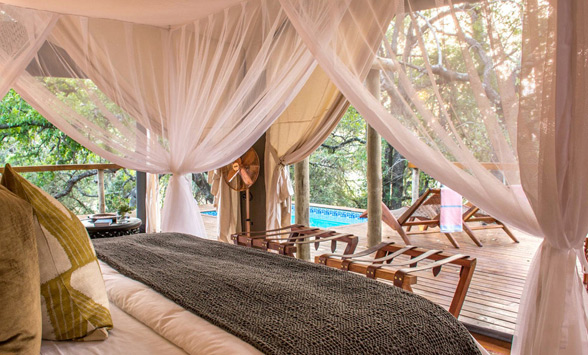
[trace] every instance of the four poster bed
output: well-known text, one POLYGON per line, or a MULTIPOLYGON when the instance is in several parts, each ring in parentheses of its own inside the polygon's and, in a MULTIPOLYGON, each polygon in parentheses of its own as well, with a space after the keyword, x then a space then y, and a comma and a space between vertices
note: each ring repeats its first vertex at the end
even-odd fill
MULTIPOLYGON (((268 229, 278 228, 289 208, 290 190, 287 165, 303 160, 321 143, 349 104, 404 157, 499 220, 544 239, 530 266, 519 311, 513 345, 513 353, 585 354, 588 347, 588 296, 579 277, 578 260, 588 269, 581 247, 588 232, 588 167, 587 163, 588 63, 588 2, 569 0, 469 1, 421 0, 215 0, 181 1, 137 0, 131 1, 4 0, 0 5, 0 94, 12 88, 61 131, 103 158, 124 167, 153 174, 171 174, 162 212, 161 230, 198 235, 206 234, 186 173, 210 171, 233 161, 268 131, 266 148, 268 229), (415 10, 429 9, 436 17, 434 25, 415 10), (364 85, 371 70, 379 71, 374 84, 364 85), (492 55, 483 56, 478 50, 487 47, 492 55), (492 161, 492 172, 485 168, 484 162, 492 161), (463 71, 449 74, 447 67, 463 71)), ((11 201, 0 215, 0 256, 7 285, 0 294, 3 303, 0 347, 28 342, 29 352, 34 354, 41 339, 105 339, 113 325, 95 254, 79 221, 68 211, 16 177, 4 177, 0 195, 11 201), (35 261, 37 257, 54 264, 50 269, 35 261), (10 218, 16 211, 19 206, 23 219, 10 218), (35 253, 35 243, 45 251, 35 253), (83 248, 71 248, 72 240, 83 248)), ((433 311, 408 327, 410 334, 393 340, 416 353, 412 346, 430 346, 429 342, 406 342, 447 317, 449 313, 433 311)), ((371 301, 381 310, 391 299, 388 294, 420 300, 362 278, 360 289, 384 293, 371 301)), ((253 274, 269 269, 264 263, 296 262, 259 251, 230 246, 253 258, 264 258, 253 274)), ((327 283, 356 276, 307 264, 327 283)), ((320 304, 338 305, 341 311, 349 311, 340 285, 330 285, 338 296, 320 304)), ((404 319, 406 312, 392 318, 386 313, 372 329, 384 329, 389 322, 404 319)), ((239 199, 221 193, 222 217, 239 199)), ((323 331, 344 323, 335 320, 314 325, 320 339, 323 331)), ((153 214, 158 208, 157 197, 146 203, 153 214)), ((152 183, 149 196, 157 196, 157 184, 152 183)), ((289 330, 293 336, 303 334, 297 326, 289 330)), ((330 339, 347 345, 348 338, 330 339)), ((271 306, 260 300, 256 307, 271 306)))
POLYGON ((115 325, 106 341, 77 343, 43 341, 42 354, 58 354, 85 351, 101 354, 112 353, 113 346, 119 354, 148 345, 150 352, 218 354, 234 353, 243 354, 301 354, 320 353, 407 354, 424 353, 451 354, 458 350, 462 354, 479 354, 480 350, 468 331, 447 311, 423 298, 395 287, 327 267, 264 251, 207 240, 184 234, 160 233, 94 240, 94 246, 99 257, 115 325))

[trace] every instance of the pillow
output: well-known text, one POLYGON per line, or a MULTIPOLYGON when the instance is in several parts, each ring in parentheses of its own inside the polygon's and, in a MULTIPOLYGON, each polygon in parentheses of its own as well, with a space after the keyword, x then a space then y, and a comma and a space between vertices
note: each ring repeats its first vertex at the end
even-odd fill
POLYGON ((33 210, 30 204, 18 197, 0 185, 0 320, 0 354, 38 354, 40 350, 41 338, 41 317, 39 271, 34 223, 33 210))
POLYGON ((8 189, 31 204, 37 216, 36 230, 40 273, 42 328, 42 339, 57 340, 102 340, 107 338, 108 334, 107 330, 113 328, 104 283, 95 252, 85 228, 78 218, 58 201, 19 175, 7 163, 1 182, 8 189))

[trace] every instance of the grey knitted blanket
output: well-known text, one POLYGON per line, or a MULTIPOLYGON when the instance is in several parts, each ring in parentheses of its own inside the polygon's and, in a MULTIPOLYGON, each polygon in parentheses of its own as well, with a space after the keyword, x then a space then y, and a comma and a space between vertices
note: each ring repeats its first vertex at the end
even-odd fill
POLYGON ((451 314, 424 298, 364 277, 330 268, 259 250, 207 240, 184 234, 160 233, 93 240, 98 257, 125 275, 144 283, 178 304, 268 354, 476 354, 480 353, 468 332, 451 314))

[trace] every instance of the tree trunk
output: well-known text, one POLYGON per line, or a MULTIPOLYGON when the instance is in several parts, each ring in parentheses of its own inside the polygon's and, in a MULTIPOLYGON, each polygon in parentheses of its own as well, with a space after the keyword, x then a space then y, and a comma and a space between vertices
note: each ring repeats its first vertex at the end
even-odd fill
POLYGON ((397 151, 393 148, 392 157, 392 162, 393 160, 391 175, 392 187, 391 200, 390 208, 395 209, 402 207, 403 203, 403 199, 405 191, 404 178, 407 167, 407 163, 403 156, 397 151))
POLYGON ((393 208, 393 184, 394 178, 393 173, 394 161, 393 156, 394 152, 394 148, 390 144, 386 142, 384 153, 384 157, 383 161, 384 165, 382 169, 383 186, 382 187, 382 199, 385 205, 389 208, 393 208))
MULTIPOLYGON (((366 130, 367 136, 367 178, 368 200, 368 227, 367 236, 368 248, 381 242, 382 238, 382 176, 381 153, 381 137, 372 127, 368 125, 366 130)), ((380 95, 380 74, 379 70, 371 70, 366 80, 367 86, 371 94, 378 98, 380 95)))
MULTIPOLYGON (((310 198, 309 157, 294 165, 295 179, 295 223, 309 226, 309 204, 310 198)), ((310 260, 310 244, 305 244, 301 245, 297 245, 297 250, 296 252, 297 258, 305 260, 310 260)))
POLYGON ((104 175, 104 170, 98 170, 98 189, 99 213, 105 213, 106 208, 105 207, 105 196, 104 175))
POLYGON ((202 173, 192 173, 192 179, 198 188, 198 190, 195 197, 198 199, 198 194, 208 203, 212 204, 214 200, 214 196, 212 195, 211 190, 210 184, 208 184, 207 177, 202 173))

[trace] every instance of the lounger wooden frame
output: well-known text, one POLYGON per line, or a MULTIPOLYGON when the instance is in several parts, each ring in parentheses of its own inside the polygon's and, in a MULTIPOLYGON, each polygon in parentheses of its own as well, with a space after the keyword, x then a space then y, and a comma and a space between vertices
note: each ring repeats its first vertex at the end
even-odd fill
MULTIPOLYGON (((397 231, 406 244, 411 244, 410 240, 408 236, 413 234, 436 233, 443 233, 455 248, 460 248, 460 246, 451 233, 444 233, 437 230, 429 230, 429 228, 440 227, 440 212, 432 217, 427 217, 415 214, 419 208, 428 204, 440 204, 441 189, 427 189, 416 201, 397 218, 391 213, 387 216, 383 216, 384 222, 397 231), (425 230, 412 231, 412 227, 423 226, 425 230)), ((464 231, 478 247, 484 246, 475 235, 473 230, 478 230, 500 228, 515 242, 519 242, 505 224, 489 215, 482 213, 480 209, 472 204, 468 204, 466 210, 462 215, 464 231), (468 224, 476 222, 482 222, 485 224, 472 226, 468 224)), ((387 208, 383 203, 382 208, 387 208)))
MULTIPOLYGON (((478 207, 469 203, 465 206, 469 208, 464 212, 462 216, 463 220, 463 228, 465 233, 472 238, 475 242, 477 239, 474 235, 473 230, 481 230, 501 228, 515 243, 519 243, 519 241, 505 224, 493 217, 489 215, 482 212, 478 207), (468 223, 474 223, 477 222, 482 222, 484 225, 474 226, 469 226, 468 223)), ((482 246, 480 242, 480 246, 482 246)))
POLYGON ((392 281, 394 285, 408 291, 412 292, 412 285, 417 283, 417 276, 411 273, 431 269, 434 276, 438 275, 443 265, 450 264, 460 266, 460 276, 448 311, 457 318, 460 312, 472 279, 476 264, 476 259, 462 254, 448 254, 438 250, 429 250, 411 246, 402 246, 396 245, 392 242, 384 242, 366 250, 355 254, 325 254, 315 257, 315 262, 328 266, 365 275, 373 279, 383 279, 392 281), (408 261, 392 263, 393 259, 405 254, 410 257, 408 261), (418 262, 425 259, 430 259, 434 262, 418 267, 418 262), (373 259, 367 256, 375 253, 373 259))
MULTIPOLYGON (((398 232, 403 240, 407 244, 412 244, 407 236, 412 234, 435 233, 439 233, 439 231, 430 231, 429 228, 440 227, 440 212, 431 218, 429 218, 422 216, 416 216, 415 214, 420 207, 429 204, 440 204, 440 189, 427 189, 400 217, 396 218, 393 216, 391 223, 385 220, 385 222, 398 232), (412 231, 411 229, 416 226, 424 226, 424 230, 412 231), (403 226, 407 228, 405 232, 403 226), (395 218, 397 223, 394 223, 395 218)), ((460 248, 460 245, 450 233, 443 233, 455 248, 460 248)), ((477 246, 483 246, 478 239, 472 234, 468 234, 477 246)))
POLYGON ((331 241, 331 251, 335 250, 337 246, 337 242, 347 243, 344 254, 352 254, 357 246, 358 242, 358 237, 352 234, 338 233, 334 231, 328 230, 296 224, 271 230, 235 233, 230 236, 234 244, 266 250, 274 250, 283 255, 294 256, 296 252, 296 246, 306 244, 314 244, 317 249, 321 243, 331 241))

